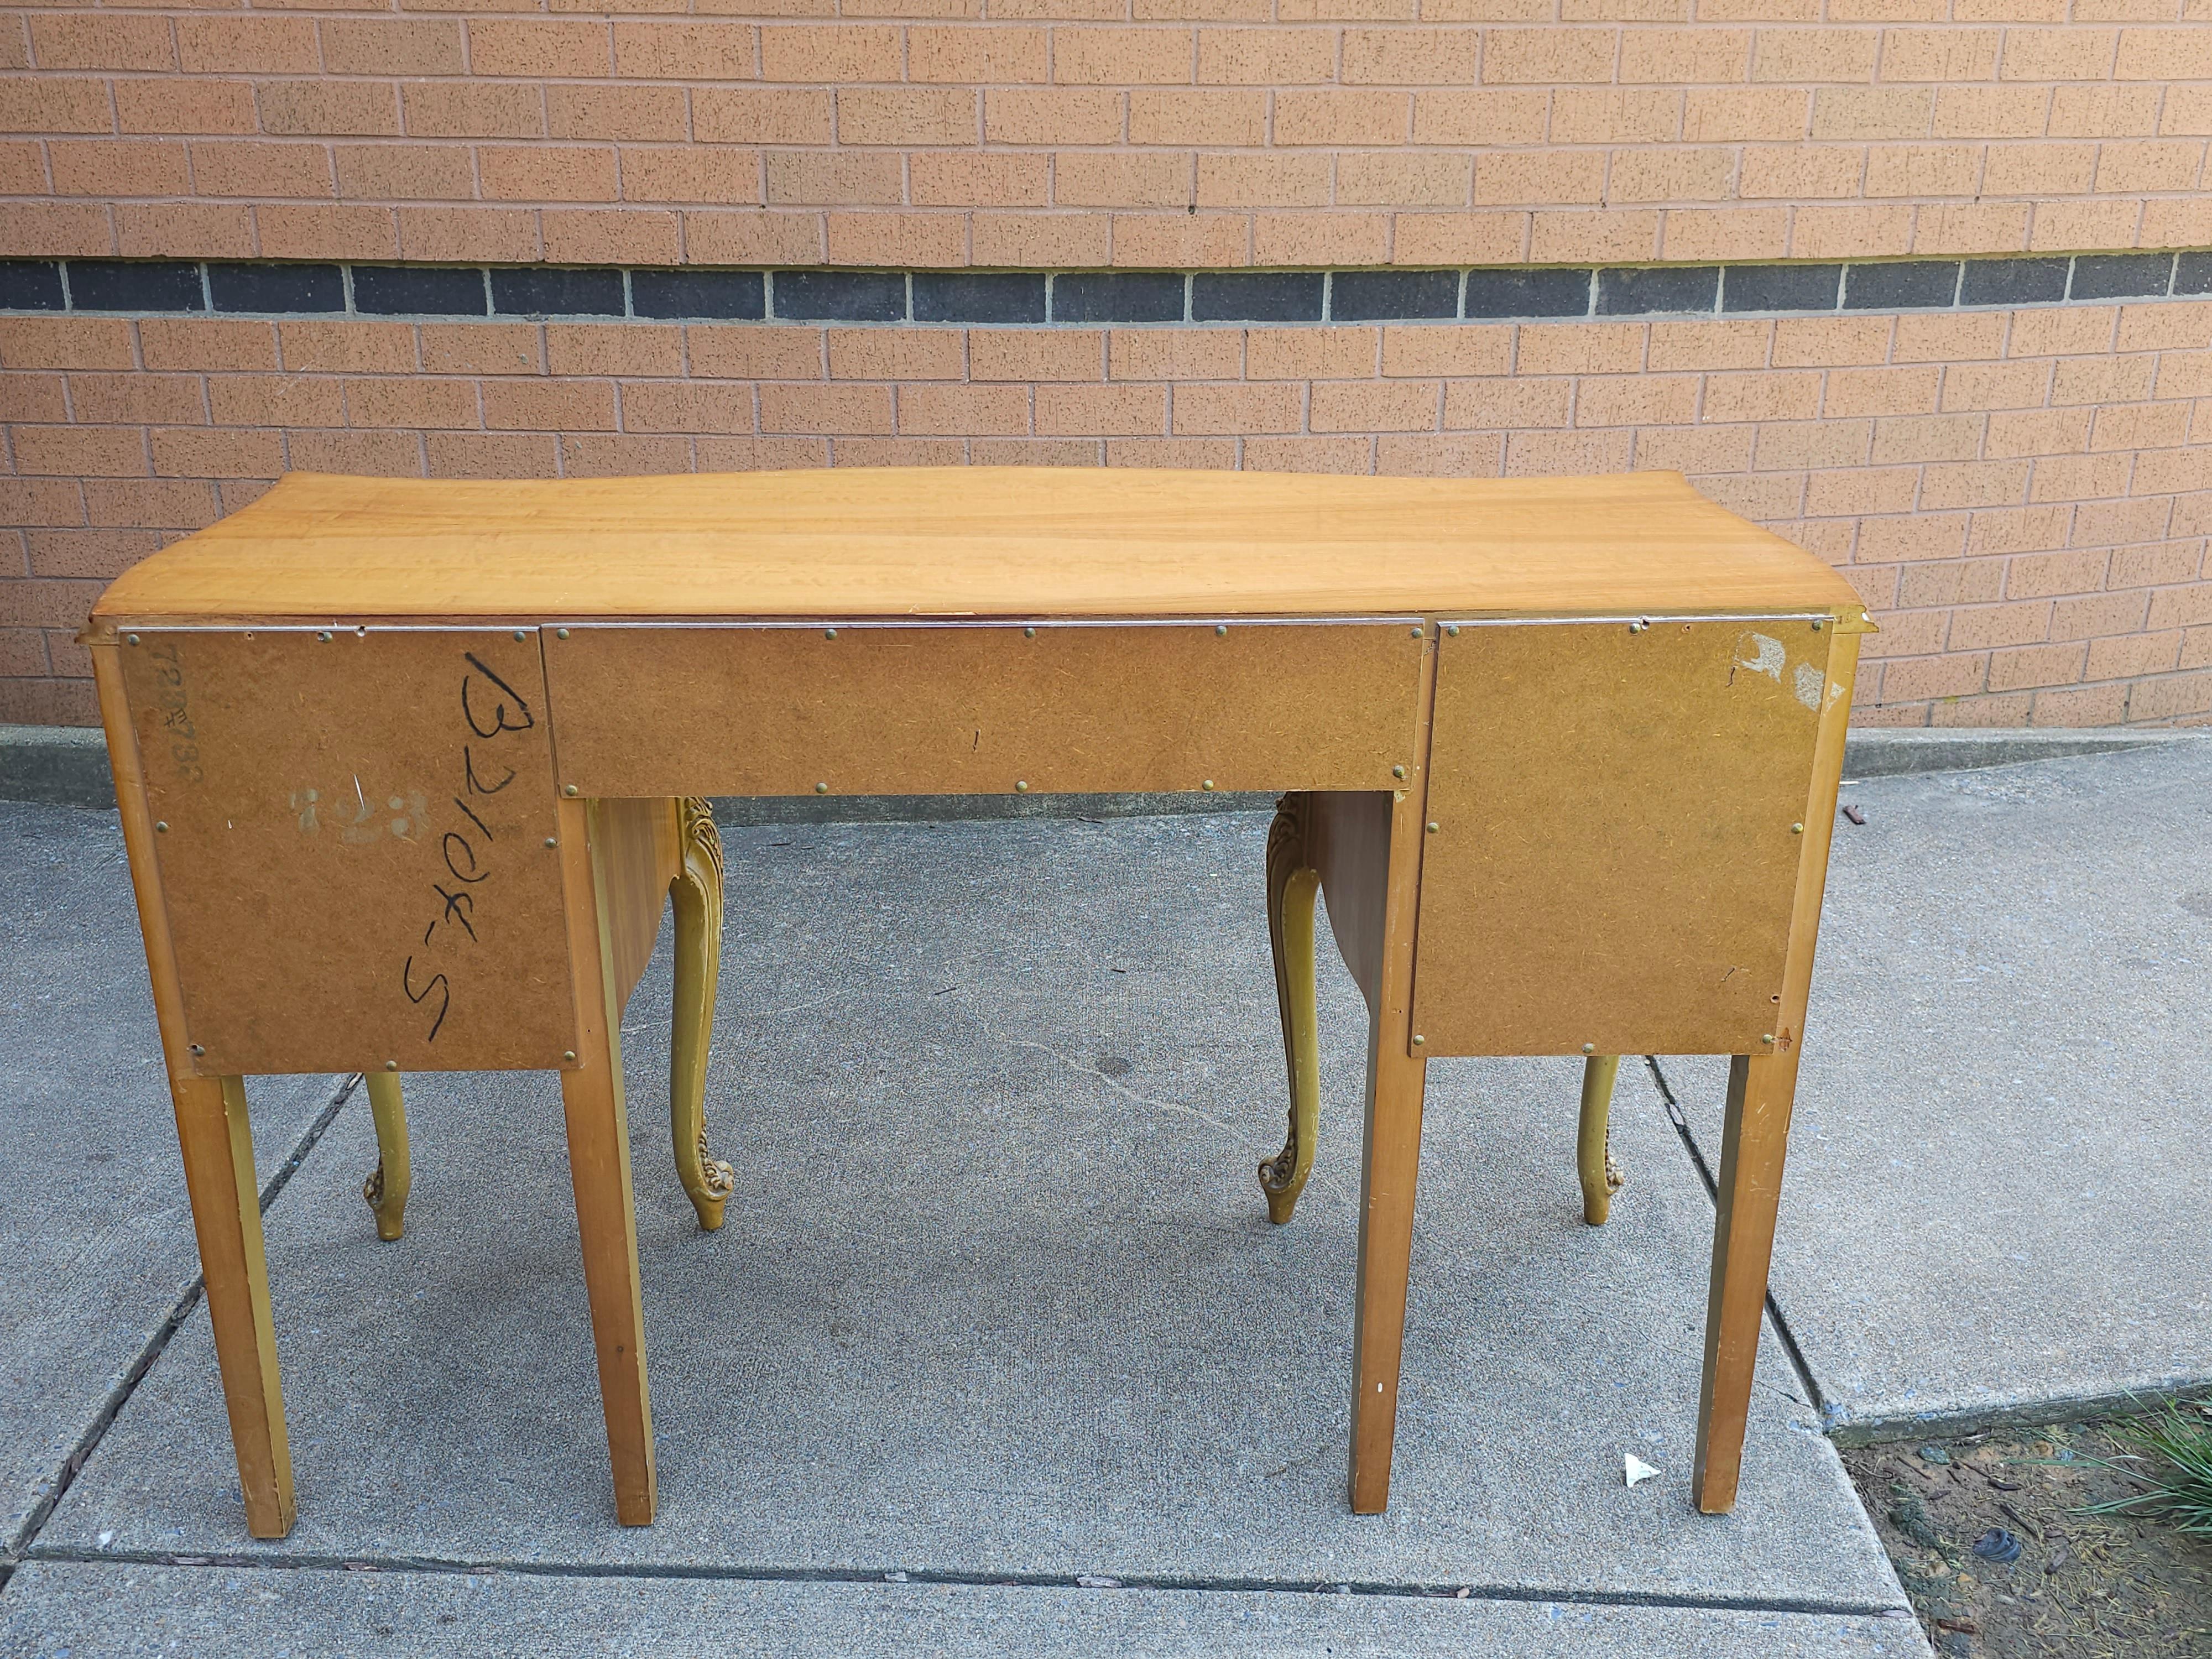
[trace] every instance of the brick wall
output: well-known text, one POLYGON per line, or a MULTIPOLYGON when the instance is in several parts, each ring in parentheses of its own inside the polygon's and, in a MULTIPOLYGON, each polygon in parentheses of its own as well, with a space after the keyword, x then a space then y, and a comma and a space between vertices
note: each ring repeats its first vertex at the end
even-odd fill
MULTIPOLYGON (((428 11, 408 8, 0 9, 0 258, 958 269, 1675 265, 2212 247, 2212 199, 2200 189, 2212 116, 2212 0, 735 0, 744 15, 428 11)), ((1844 568, 1882 621, 1862 675, 1862 720, 1983 725, 2212 720, 2212 301, 2171 299, 1788 316, 1261 326, 945 326, 14 314, 0 320, 0 720, 89 722, 88 667, 70 637, 101 583, 148 550, 241 504, 285 468, 507 477, 819 465, 1034 462, 1516 474, 1665 466, 1844 568)))
MULTIPOLYGON (((2206 0, 750 0, 749 15, 588 15, 482 0, 394 9, 313 3, 258 9, 51 7, 0 12, 1 129, 24 136, 0 150, 0 252, 490 261, 1079 266, 1705 260, 2206 246, 2212 206, 2197 191, 2212 118, 2212 4, 2206 0)), ((644 0, 635 12, 722 10, 716 0, 644 0)))

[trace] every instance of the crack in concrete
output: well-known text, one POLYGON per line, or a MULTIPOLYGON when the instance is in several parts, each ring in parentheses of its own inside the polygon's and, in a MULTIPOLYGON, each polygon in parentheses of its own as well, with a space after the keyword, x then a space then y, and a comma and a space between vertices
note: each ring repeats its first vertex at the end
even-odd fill
POLYGON ((240 1552, 180 1554, 147 1551, 100 1551, 65 1546, 33 1550, 28 1559, 57 1563, 237 1570, 253 1569, 617 1580, 697 1580, 772 1583, 1093 1589, 1103 1592, 1155 1590, 1346 1595, 1419 1599, 1468 1599, 1522 1603, 1878 1618, 1898 1615, 1903 1604, 1799 1597, 1736 1596, 1655 1591, 1612 1591, 1504 1584, 1263 1578, 1225 1576, 966 1571, 921 1569, 805 1568, 700 1564, 553 1562, 406 1555, 377 1556, 295 1553, 265 1556, 240 1552))
MULTIPOLYGON (((1828 1405, 1796 1336, 1774 1297, 1770 1285, 1765 1302, 1767 1318, 1806 1395, 1798 1403, 1809 1405, 1824 1429, 1828 1422, 1828 1405)), ((1711 1200, 1717 1206, 1717 1182, 1689 1126, 1680 1104, 1666 1079, 1656 1054, 1644 1057, 1680 1143, 1698 1174, 1711 1200)))
MULTIPOLYGON (((0 1545, 0 1590, 3 1590, 22 1559, 39 1559, 35 1540, 122 1409, 202 1298, 204 1276, 196 1271, 124 1371, 102 1396, 94 1413, 63 1460, 46 1492, 9 1539, 0 1545)), ((318 1143, 362 1079, 357 1073, 348 1077, 303 1132, 287 1157, 262 1187, 258 1208, 264 1216, 318 1143)))

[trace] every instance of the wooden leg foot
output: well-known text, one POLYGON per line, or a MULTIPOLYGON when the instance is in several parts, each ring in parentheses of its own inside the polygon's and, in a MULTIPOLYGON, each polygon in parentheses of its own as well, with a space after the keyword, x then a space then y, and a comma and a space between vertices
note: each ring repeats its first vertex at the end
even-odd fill
POLYGON ((1315 911, 1320 875, 1309 863, 1306 842, 1309 797, 1293 793, 1280 799, 1267 848, 1267 913, 1285 1055, 1290 1100, 1286 1142, 1279 1152, 1260 1165, 1259 1175, 1273 1224, 1287 1224, 1310 1172, 1317 1130, 1318 1101, 1317 1006, 1315 911))
POLYGON ((400 1076, 394 1071, 372 1069, 363 1073, 380 1155, 378 1166, 364 1183, 363 1194, 374 1213, 380 1238, 388 1242, 401 1238, 404 1229, 404 1212, 410 1185, 408 1132, 400 1076))
POLYGON ((1625 1184, 1625 1176, 1613 1159, 1609 1146, 1609 1113, 1620 1059, 1619 1055, 1597 1055, 1586 1059, 1581 1094, 1578 1140, 1578 1170, 1583 1200, 1583 1219, 1590 1225, 1601 1225, 1607 1222, 1612 1195, 1625 1184))

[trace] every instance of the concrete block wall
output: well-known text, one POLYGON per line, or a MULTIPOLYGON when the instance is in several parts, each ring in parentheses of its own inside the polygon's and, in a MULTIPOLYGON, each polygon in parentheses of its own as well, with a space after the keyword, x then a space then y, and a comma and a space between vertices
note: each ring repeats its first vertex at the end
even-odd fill
POLYGON ((1513 473, 1668 467, 1844 568, 1877 611, 1859 718, 1891 724, 2106 724, 2212 720, 2212 287, 2191 288, 2212 245, 2212 0, 654 0, 621 8, 257 3, 0 9, 0 721, 87 722, 93 711, 74 631, 99 584, 144 553, 242 503, 285 468, 510 477, 758 466, 1020 462, 1513 473), (801 271, 1019 271, 1192 273, 1257 267, 1338 273, 1450 271, 1450 309, 1346 319, 1343 307, 1100 325, 1046 316, 800 316, 779 300, 714 320, 645 313, 636 273, 772 269, 775 296, 801 271), (1601 279, 1584 313, 1475 313, 1467 270, 1680 272, 1701 298, 1608 304, 1601 279), (495 295, 471 319, 369 306, 361 270, 489 266, 495 295), (1821 271, 1849 261, 1854 276, 1820 307, 1735 306, 1735 270, 1821 271), (616 279, 617 301, 501 308, 499 275, 553 266, 616 279), (217 277, 261 270, 335 284, 319 316, 226 301, 217 277), (2138 251, 2184 253, 2156 288, 2085 284, 2082 271, 2138 251), (1912 283, 1959 259, 1966 273, 1937 299, 1912 283))

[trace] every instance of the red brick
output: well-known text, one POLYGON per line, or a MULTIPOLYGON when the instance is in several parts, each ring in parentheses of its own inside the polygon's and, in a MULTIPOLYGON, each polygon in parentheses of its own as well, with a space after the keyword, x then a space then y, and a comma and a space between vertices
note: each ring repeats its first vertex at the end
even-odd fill
POLYGON ((914 384, 897 388, 899 431, 923 435, 946 435, 1024 434, 1030 430, 1030 395, 1027 387, 1014 386, 945 386, 914 384))
POLYGON ((760 423, 763 432, 860 435, 887 434, 893 430, 890 387, 868 385, 822 386, 764 384, 760 388, 760 423))
POLYGON ((745 434, 754 430, 752 387, 703 383, 681 384, 631 382, 622 386, 623 424, 626 431, 721 434, 745 434))
POLYGON ((1049 385, 1038 387, 1036 394, 1036 427, 1039 433, 1120 436, 1162 434, 1166 431, 1167 392, 1165 386, 1123 383, 1096 386, 1049 385))
POLYGON ((631 323, 592 324, 547 323, 544 334, 547 372, 555 375, 678 376, 683 373, 683 332, 677 325, 631 323))
MULTIPOLYGON (((76 421, 95 425, 194 423, 208 419, 199 376, 188 374, 78 374, 68 377, 71 411, 76 421)), ((51 418, 68 419, 70 414, 58 414, 51 418)), ((36 416, 19 416, 15 419, 38 419, 36 416)))
MULTIPOLYGON (((252 84, 242 81, 151 79, 119 81, 114 83, 114 127, 123 133, 222 134, 245 135, 257 131, 258 121, 252 84)), ((95 124, 63 127, 50 120, 43 130, 106 131, 110 125, 103 108, 95 124)), ((9 131, 35 131, 39 125, 24 126, 20 117, 5 120, 9 131)), ((6 111, 4 94, 0 94, 0 112, 6 111)))
POLYGON ((1178 435, 1234 434, 1295 432, 1302 424, 1304 388, 1295 385, 1218 385, 1200 383, 1178 386, 1174 389, 1172 431, 1178 435))
POLYGON ((77 477, 143 476, 149 471, 145 434, 141 428, 81 425, 24 426, 12 428, 10 437, 16 471, 23 474, 77 477))
POLYGON ((136 366, 131 324, 125 320, 82 318, 0 317, 0 367, 14 369, 127 369, 136 366))
POLYGON ((195 478, 230 477, 274 478, 286 471, 281 435, 273 430, 229 428, 173 428, 154 430, 150 434, 155 472, 159 476, 195 478))

